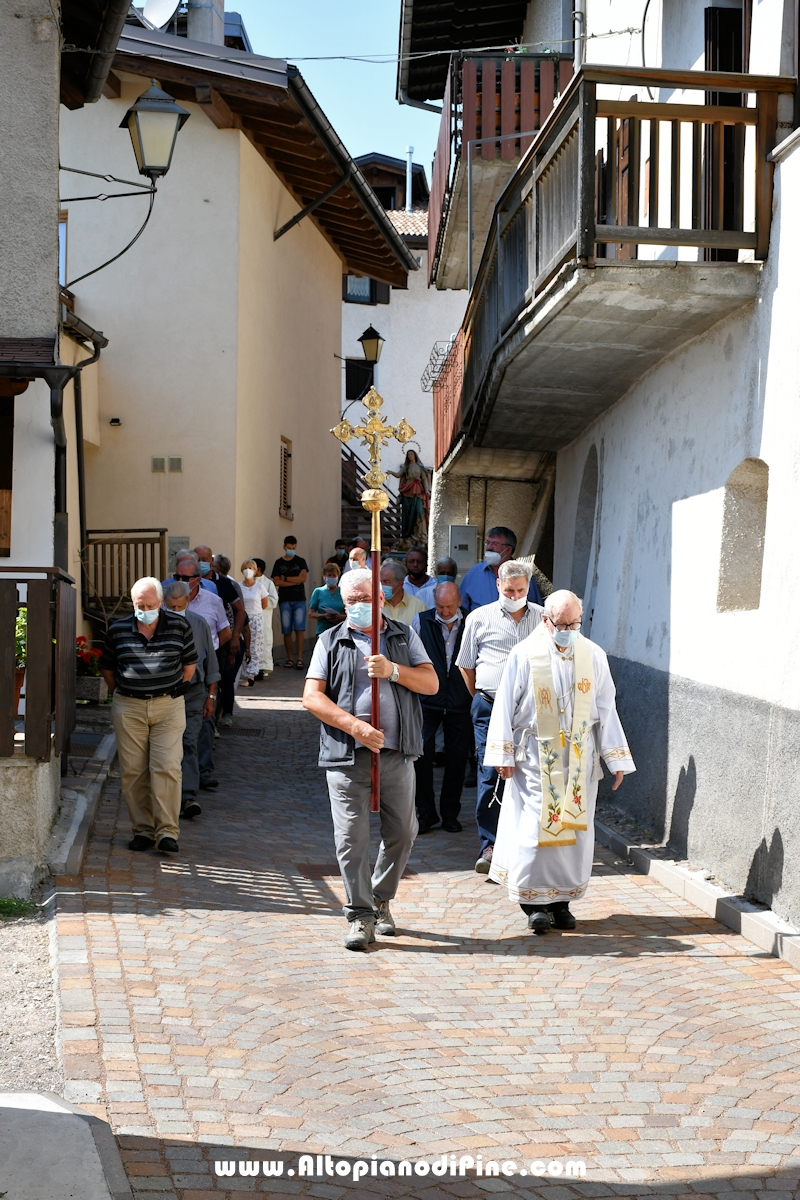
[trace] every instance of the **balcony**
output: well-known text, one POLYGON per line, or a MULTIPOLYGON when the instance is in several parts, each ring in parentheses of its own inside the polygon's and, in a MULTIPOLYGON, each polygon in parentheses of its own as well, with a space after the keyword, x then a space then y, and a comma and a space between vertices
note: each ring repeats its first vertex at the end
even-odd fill
POLYGON ((794 92, 794 79, 715 73, 587 66, 570 83, 497 202, 459 338, 433 392, 438 466, 467 447, 550 453, 566 446, 665 356, 755 298, 761 261, 768 252, 772 201, 772 166, 767 158, 775 143, 779 95, 794 92), (668 100, 639 101, 638 92, 668 95, 668 100), (451 381, 462 379, 455 395, 451 381))
POLYGON ((144 577, 166 578, 168 565, 167 542, 167 528, 115 530, 87 530, 87 543, 82 552, 84 613, 104 629, 114 620, 130 615, 133 610, 129 589, 137 579, 144 577))
POLYGON ((572 75, 572 58, 515 54, 500 59, 457 55, 452 59, 443 98, 443 109, 434 162, 430 197, 428 241, 429 281, 441 289, 464 289, 470 286, 468 229, 471 206, 474 260, 478 259, 488 233, 495 201, 511 176, 572 75), (471 157, 471 170, 466 169, 471 157))

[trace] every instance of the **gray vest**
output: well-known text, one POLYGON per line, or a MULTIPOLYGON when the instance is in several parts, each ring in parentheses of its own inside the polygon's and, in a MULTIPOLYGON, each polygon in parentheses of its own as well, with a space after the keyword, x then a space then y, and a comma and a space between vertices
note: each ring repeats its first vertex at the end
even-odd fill
MULTIPOLYGON (((322 642, 327 654, 327 676, 326 695, 339 707, 352 714, 354 710, 354 683, 358 650, 347 623, 343 622, 322 635, 322 642)), ((399 684, 390 684, 398 708, 400 735, 400 752, 407 756, 416 758, 422 755, 422 712, 418 695, 399 684)), ((320 736, 319 767, 330 768, 353 766, 355 759, 355 742, 352 736, 332 726, 320 723, 320 736)), ((402 622, 384 617, 386 641, 386 657, 401 666, 412 666, 408 648, 408 635, 410 627, 402 622)))

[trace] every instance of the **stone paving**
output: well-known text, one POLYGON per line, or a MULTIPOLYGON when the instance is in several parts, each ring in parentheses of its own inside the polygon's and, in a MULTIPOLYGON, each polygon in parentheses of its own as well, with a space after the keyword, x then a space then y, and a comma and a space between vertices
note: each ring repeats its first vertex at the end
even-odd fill
POLYGON ((500 1192, 512 1198, 647 1195, 787 1198, 800 1194, 800 975, 599 849, 590 894, 575 906, 576 931, 534 939, 504 892, 473 873, 477 841, 468 819, 461 836, 436 832, 418 840, 394 907, 400 934, 359 955, 343 950, 342 890, 335 866, 323 773, 316 768, 316 723, 299 706, 302 676, 282 671, 237 700, 236 729, 218 742, 219 792, 203 795, 204 814, 182 830, 180 857, 172 860, 127 852, 129 826, 116 775, 108 780, 81 879, 59 878, 60 1005, 67 1097, 112 1121, 137 1200, 221 1200, 247 1190, 263 1195, 464 1198, 500 1192), (527 1176, 452 1175, 393 1178, 371 1172, 450 1154, 518 1164, 527 1176), (531 1162, 586 1163, 586 1178, 530 1177, 531 1162), (298 1155, 332 1155, 321 1177, 300 1177, 298 1155), (243 1175, 260 1162, 283 1163, 281 1178, 243 1175), (239 1162, 236 1176, 216 1176, 215 1162, 239 1162), (367 1176, 354 1183, 350 1163, 357 1159, 367 1176))

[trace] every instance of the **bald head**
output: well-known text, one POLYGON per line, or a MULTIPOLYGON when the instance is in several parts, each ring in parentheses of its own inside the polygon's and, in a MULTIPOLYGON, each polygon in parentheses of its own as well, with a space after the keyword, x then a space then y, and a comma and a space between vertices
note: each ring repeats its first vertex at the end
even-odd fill
POLYGON ((434 599, 437 616, 443 621, 450 623, 456 618, 460 603, 460 591, 455 583, 441 583, 434 589, 434 599))

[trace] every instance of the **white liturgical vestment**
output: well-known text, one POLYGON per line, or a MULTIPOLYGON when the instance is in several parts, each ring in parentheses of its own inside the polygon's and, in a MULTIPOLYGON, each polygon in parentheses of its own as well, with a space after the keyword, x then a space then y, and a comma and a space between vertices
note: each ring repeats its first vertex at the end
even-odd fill
MULTIPOLYGON (((594 846, 594 815, 598 781, 602 777, 601 756, 611 772, 630 773, 636 771, 616 709, 614 685, 604 650, 589 641, 594 672, 589 735, 586 745, 586 830, 576 830, 574 844, 540 846, 540 827, 542 808, 542 783, 537 736, 537 716, 530 662, 530 637, 512 649, 493 705, 484 763, 495 767, 514 766, 514 776, 506 781, 489 877, 507 887, 511 900, 525 904, 541 905, 580 898, 586 890, 591 875, 594 846)), ((565 781, 568 777, 570 740, 573 720, 575 678, 573 649, 561 651, 549 637, 553 683, 563 737, 561 751, 565 781)))

